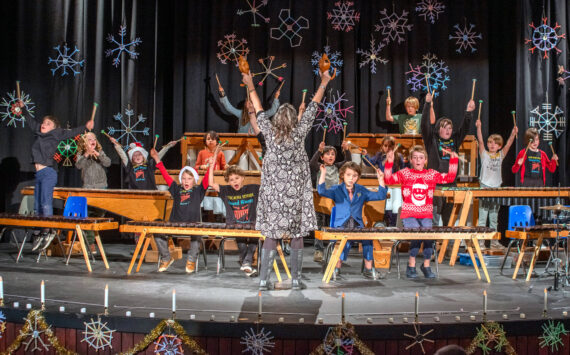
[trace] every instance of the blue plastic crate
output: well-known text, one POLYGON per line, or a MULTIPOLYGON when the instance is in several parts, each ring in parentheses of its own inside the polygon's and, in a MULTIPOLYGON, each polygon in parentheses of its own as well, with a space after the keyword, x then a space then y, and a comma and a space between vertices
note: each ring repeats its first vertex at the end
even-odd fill
MULTIPOLYGON (((459 263, 462 265, 469 266, 473 266, 473 263, 469 254, 470 253, 459 253, 459 263)), ((480 267, 481 265, 477 255, 475 255, 476 263, 477 261, 477 266, 480 267)))

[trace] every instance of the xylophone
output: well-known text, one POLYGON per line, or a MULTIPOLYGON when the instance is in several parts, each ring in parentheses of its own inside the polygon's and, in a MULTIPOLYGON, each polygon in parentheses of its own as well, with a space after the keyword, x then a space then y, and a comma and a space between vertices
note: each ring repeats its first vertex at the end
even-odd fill
MULTIPOLYGON (((90 217, 84 218, 69 218, 61 216, 52 216, 48 217, 40 216, 34 216, 14 214, 0 214, 0 225, 16 227, 35 228, 49 228, 59 230, 75 230, 78 235, 82 251, 88 271, 91 272, 92 270, 82 230, 87 230, 94 231, 96 241, 106 268, 109 268, 105 253, 99 235, 99 231, 104 230, 118 229, 118 223, 109 218, 94 218, 90 217)), ((25 238, 21 245, 16 262, 20 259, 25 243, 25 238)))
POLYGON ((321 231, 315 231, 315 238, 323 240, 340 241, 335 247, 330 259, 322 280, 326 283, 329 282, 343 249, 348 241, 371 240, 441 240, 465 240, 469 254, 472 260, 478 279, 482 279, 473 252, 474 247, 477 254, 487 281, 490 283, 490 279, 484 261, 479 244, 478 240, 499 239, 501 234, 491 229, 484 227, 434 227, 430 229, 410 228, 401 228, 389 227, 387 228, 325 228, 321 231))

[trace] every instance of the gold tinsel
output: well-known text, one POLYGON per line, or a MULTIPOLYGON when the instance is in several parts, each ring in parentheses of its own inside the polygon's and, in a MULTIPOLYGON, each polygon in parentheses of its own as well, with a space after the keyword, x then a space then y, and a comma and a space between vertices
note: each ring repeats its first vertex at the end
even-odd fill
POLYGON ((51 345, 55 349, 57 354, 69 355, 78 353, 76 353, 67 349, 60 344, 58 339, 53 332, 46 322, 41 310, 31 310, 25 319, 27 321, 23 327, 20 331, 20 335, 13 341, 2 354, 11 354, 20 348, 22 342, 30 335, 26 334, 30 331, 30 324, 36 324, 39 329, 43 330, 48 340, 51 345))
POLYGON ((352 323, 344 322, 333 328, 333 330, 321 344, 315 349, 311 353, 311 355, 321 355, 325 354, 324 347, 325 343, 334 346, 336 338, 345 337, 349 337, 354 340, 354 344, 362 355, 374 355, 374 353, 360 340, 358 336, 355 332, 352 323))
POLYGON ((185 345, 189 347, 192 352, 196 354, 207 354, 198 344, 197 342, 190 338, 181 325, 177 321, 170 319, 162 321, 146 336, 137 344, 132 348, 125 352, 121 353, 121 355, 133 355, 139 353, 145 349, 161 335, 164 331, 166 327, 172 328, 185 345))
MULTIPOLYGON (((491 350, 502 351, 509 355, 516 355, 516 352, 506 337, 506 334, 501 324, 494 322, 487 322, 482 324, 476 335, 466 350, 467 354, 473 354, 479 348, 481 343, 485 343, 484 345, 488 347, 491 343, 498 345, 494 348, 490 348, 491 350)), ((489 350, 481 349, 485 355, 489 350)))

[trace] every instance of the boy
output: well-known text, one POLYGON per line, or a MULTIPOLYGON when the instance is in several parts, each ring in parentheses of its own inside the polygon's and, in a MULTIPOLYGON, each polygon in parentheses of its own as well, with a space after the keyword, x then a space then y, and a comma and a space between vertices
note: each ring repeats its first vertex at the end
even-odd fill
MULTIPOLYGON (((327 188, 325 183, 326 177, 326 167, 323 163, 320 168, 320 175, 317 190, 320 195, 332 199, 335 203, 336 212, 333 227, 359 228, 363 228, 362 211, 364 203, 368 201, 385 200, 387 192, 382 172, 378 169, 376 169, 379 184, 377 192, 370 191, 364 186, 357 184, 361 174, 361 169, 359 165, 353 162, 346 162, 340 169, 339 173, 343 183, 327 188)), ((365 265, 364 276, 371 279, 374 275, 372 270, 373 256, 373 246, 371 240, 362 241, 363 254, 365 261, 365 265)), ((335 275, 339 272, 342 262, 347 260, 351 245, 347 243, 335 270, 335 275)))
MULTIPOLYGON (((432 169, 424 169, 428 156, 424 147, 417 145, 411 148, 409 158, 411 168, 405 168, 392 175, 392 168, 394 160, 394 151, 388 151, 387 156, 387 161, 385 165, 385 184, 401 184, 403 202, 400 215, 404 228, 432 228, 433 194, 437 184, 444 184, 453 182, 456 176, 458 159, 456 152, 450 152, 449 172, 444 174, 432 169)), ((408 278, 417 278, 416 259, 420 246, 424 243, 423 253, 424 257, 424 263, 420 268, 426 278, 431 279, 437 277, 430 269, 430 262, 433 251, 433 241, 414 240, 410 243, 409 263, 406 272, 408 278)))
MULTIPOLYGON (((226 212, 226 224, 255 224, 257 202, 260 186, 256 184, 243 185, 245 174, 240 168, 234 165, 229 166, 224 173, 224 179, 229 185, 220 185, 214 182, 214 158, 210 157, 209 165, 210 163, 208 184, 214 189, 225 204, 226 212)), ((253 257, 257 246, 257 238, 238 238, 238 247, 240 254, 241 269, 249 277, 256 275, 256 270, 252 268, 253 257)))
POLYGON ((550 160, 545 152, 539 149, 540 140, 538 130, 535 128, 528 128, 525 133, 525 144, 528 148, 522 149, 518 154, 515 163, 512 167, 512 172, 516 173, 520 171, 520 179, 522 186, 529 187, 544 187, 546 182, 546 176, 545 172, 547 168, 552 174, 556 169, 556 164, 558 160, 558 157, 555 153, 550 160))
MULTIPOLYGON (((391 99, 389 96, 386 100, 386 120, 390 122, 397 123, 399 126, 399 130, 400 134, 421 134, 421 122, 422 114, 417 114, 417 110, 419 109, 419 100, 411 95, 404 102, 406 114, 394 115, 391 114, 391 99)), ((435 115, 433 107, 433 100, 430 105, 430 123, 435 124, 435 115)))

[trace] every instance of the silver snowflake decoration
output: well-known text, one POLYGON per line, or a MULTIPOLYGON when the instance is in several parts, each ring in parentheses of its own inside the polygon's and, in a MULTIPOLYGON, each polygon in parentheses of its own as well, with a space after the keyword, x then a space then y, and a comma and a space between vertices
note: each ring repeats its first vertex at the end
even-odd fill
POLYGON ((324 52, 314 51, 312 55, 311 63, 313 67, 313 71, 317 77, 320 75, 319 62, 323 54, 327 54, 330 61, 330 65, 329 72, 331 76, 335 73, 336 68, 336 75, 340 74, 343 63, 342 56, 341 52, 337 51, 333 52, 330 50, 330 46, 324 46, 324 52))
POLYGON ((419 16, 424 18, 425 21, 428 21, 434 24, 436 19, 438 19, 440 13, 443 13, 445 6, 444 4, 436 0, 423 0, 418 2, 414 11, 418 12, 419 16))
POLYGON ((220 51, 217 55, 218 58, 222 64, 227 64, 229 60, 229 62, 235 62, 235 65, 238 66, 238 60, 240 56, 245 56, 249 53, 249 49, 246 46, 248 40, 242 39, 238 40, 235 34, 233 33, 224 36, 225 40, 219 40, 217 44, 220 51))
POLYGON ((333 29, 340 31, 350 32, 356 24, 360 19, 360 13, 355 11, 353 7, 354 3, 351 1, 342 0, 335 3, 335 7, 331 12, 327 12, 327 17, 331 22, 333 29))
POLYGON ((106 57, 114 56, 113 62, 113 66, 117 67, 120 63, 121 59, 121 54, 124 53, 128 54, 130 58, 134 59, 138 58, 139 53, 135 51, 135 47, 139 45, 143 41, 138 37, 137 37, 129 42, 125 42, 126 32, 126 26, 121 25, 119 31, 119 42, 115 39, 114 35, 110 34, 107 37, 107 41, 115 45, 115 48, 106 50, 106 57))
POLYGON ((275 71, 286 68, 286 63, 284 63, 279 66, 273 67, 273 63, 275 59, 275 56, 271 56, 259 59, 258 61, 264 69, 259 72, 252 74, 252 78, 259 75, 262 75, 262 79, 258 83, 259 86, 263 86, 264 81, 269 77, 272 77, 281 82, 285 79, 281 76, 278 76, 275 71))
POLYGON ((569 330, 566 330, 563 322, 558 322, 554 323, 551 319, 548 322, 542 325, 543 334, 539 337, 540 341, 539 345, 542 348, 549 346, 552 352, 558 351, 559 346, 564 347, 564 342, 561 335, 567 335, 569 330))
POLYGON ((2 122, 7 122, 8 127, 9 126, 17 127, 18 123, 21 123, 23 128, 25 124, 24 107, 31 117, 34 117, 34 111, 35 107, 33 102, 31 101, 30 96, 23 91, 21 91, 20 98, 19 100, 15 92, 7 92, 7 98, 3 97, 0 103, 0 117, 2 118, 2 122))
POLYGON ((108 127, 108 131, 109 135, 120 134, 116 139, 118 141, 123 140, 125 149, 128 149, 130 142, 140 142, 136 135, 140 135, 149 136, 149 127, 141 127, 147 119, 141 113, 136 117, 133 110, 128 107, 125 111, 125 117, 120 112, 113 116, 116 121, 120 122, 121 125, 120 128, 108 127))
POLYGON ((49 351, 49 346, 45 343, 41 337, 41 335, 45 333, 47 329, 45 330, 40 330, 38 327, 38 316, 33 317, 33 324, 29 317, 24 319, 29 327, 27 331, 20 330, 20 335, 27 339, 27 341, 22 342, 25 346, 24 350, 27 351, 31 346, 30 352, 41 351, 49 351))
POLYGON ((301 16, 296 19, 292 17, 290 13, 290 9, 281 9, 279 16, 280 24, 278 27, 271 28, 270 32, 270 36, 272 39, 279 40, 286 37, 289 41, 291 47, 296 47, 300 46, 302 41, 302 37, 300 34, 301 30, 305 29, 309 29, 309 21, 306 17, 301 16))
POLYGON ((548 54, 551 50, 555 50, 557 54, 562 52, 557 46, 561 39, 566 38, 566 34, 558 34, 558 30, 562 28, 557 22, 554 27, 547 25, 547 17, 542 18, 543 24, 537 27, 532 23, 528 25, 533 29, 532 38, 530 39, 526 39, 524 44, 532 44, 532 47, 528 49, 532 54, 536 50, 540 51, 544 53, 543 59, 548 59, 548 54))
POLYGON ((1 310, 0 313, 0 337, 1 339, 3 335, 5 330, 6 324, 6 318, 3 312, 1 310))
POLYGON ((543 140, 548 141, 552 141, 553 135, 557 138, 562 134, 566 125, 566 121, 562 111, 557 105, 555 108, 553 113, 552 111, 552 104, 549 103, 547 98, 546 103, 541 104, 542 112, 538 106, 530 111, 529 127, 535 127, 542 136, 543 140))
POLYGON ((250 9, 246 10, 238 9, 236 14, 240 16, 251 12, 253 19, 254 23, 251 24, 252 27, 257 27, 261 26, 257 23, 257 16, 266 23, 269 23, 270 18, 262 15, 259 10, 262 7, 267 5, 268 0, 263 0, 259 1, 253 0, 246 0, 246 1, 250 9))
POLYGON ((254 355, 261 355, 265 353, 270 353, 272 348, 274 348, 275 344, 273 340, 274 338, 269 330, 266 332, 263 328, 256 333, 251 327, 250 330, 245 332, 245 335, 241 339, 240 344, 244 344, 246 348, 241 353, 247 352, 254 355))
POLYGON ((355 345, 355 340, 351 332, 347 329, 343 327, 340 332, 334 327, 330 327, 327 331, 325 338, 323 342, 323 349, 325 354, 330 355, 344 354, 347 355, 354 353, 355 345))
POLYGON ((454 35, 449 35, 449 40, 455 39, 458 47, 455 52, 461 53, 464 49, 466 52, 469 48, 471 54, 477 51, 475 47, 476 39, 482 40, 482 34, 474 32, 475 24, 469 24, 469 28, 465 23, 462 29, 458 23, 454 27, 456 30, 454 35))
POLYGON ((318 105, 316 118, 315 118, 313 126, 317 130, 326 130, 327 132, 340 133, 343 129, 343 123, 347 122, 348 113, 353 114, 353 110, 354 106, 348 106, 345 104, 349 101, 345 97, 346 93, 341 94, 338 90, 336 96, 331 91, 330 98, 325 97, 318 105))
POLYGON ((410 71, 405 73, 408 77, 406 81, 412 91, 418 91, 418 90, 427 92, 429 83, 429 91, 433 93, 435 91, 434 96, 438 96, 440 91, 447 89, 446 83, 450 80, 449 74, 448 76, 449 69, 441 59, 439 62, 436 55, 428 53, 422 57, 423 60, 421 64, 414 67, 410 62, 410 71))
POLYGON ((107 325, 107 323, 102 323, 99 316, 95 322, 92 318, 90 323, 84 322, 85 326, 85 331, 83 331, 84 337, 81 341, 83 342, 87 342, 90 347, 96 350, 104 349, 107 347, 112 348, 111 342, 112 344, 113 333, 116 330, 111 330, 107 325))
POLYGON ((58 52, 58 54, 56 58, 49 57, 48 64, 54 63, 55 67, 51 69, 53 77, 58 70, 62 69, 61 76, 64 76, 68 74, 68 69, 75 75, 82 73, 78 70, 85 64, 85 60, 79 61, 73 58, 79 51, 76 45, 74 49, 70 54, 69 51, 71 49, 64 44, 62 50, 59 45, 52 48, 58 52))
POLYGON ((565 70, 565 68, 561 65, 559 65, 558 73, 559 77, 556 80, 558 81, 559 85, 565 85, 565 80, 570 79, 570 71, 565 70))
POLYGON ((389 60, 380 57, 380 52, 386 44, 381 42, 377 45, 375 44, 375 40, 372 36, 370 42, 370 47, 368 50, 358 49, 356 53, 362 55, 362 60, 359 64, 360 68, 369 64, 370 66, 370 72, 374 74, 376 73, 376 63, 386 64, 389 60))
POLYGON ((392 12, 389 16, 387 13, 388 10, 386 8, 380 11, 381 16, 380 20, 380 24, 375 25, 375 31, 381 31, 384 36, 383 41, 387 43, 391 41, 397 41, 399 44, 405 40, 403 36, 406 34, 406 31, 411 31, 413 26, 412 24, 408 24, 408 11, 403 10, 401 15, 399 15, 395 12, 392 12))
POLYGON ((163 334, 156 340, 158 341, 154 342, 155 346, 154 353, 162 355, 180 355, 184 354, 182 347, 182 341, 179 337, 174 335, 163 334))

